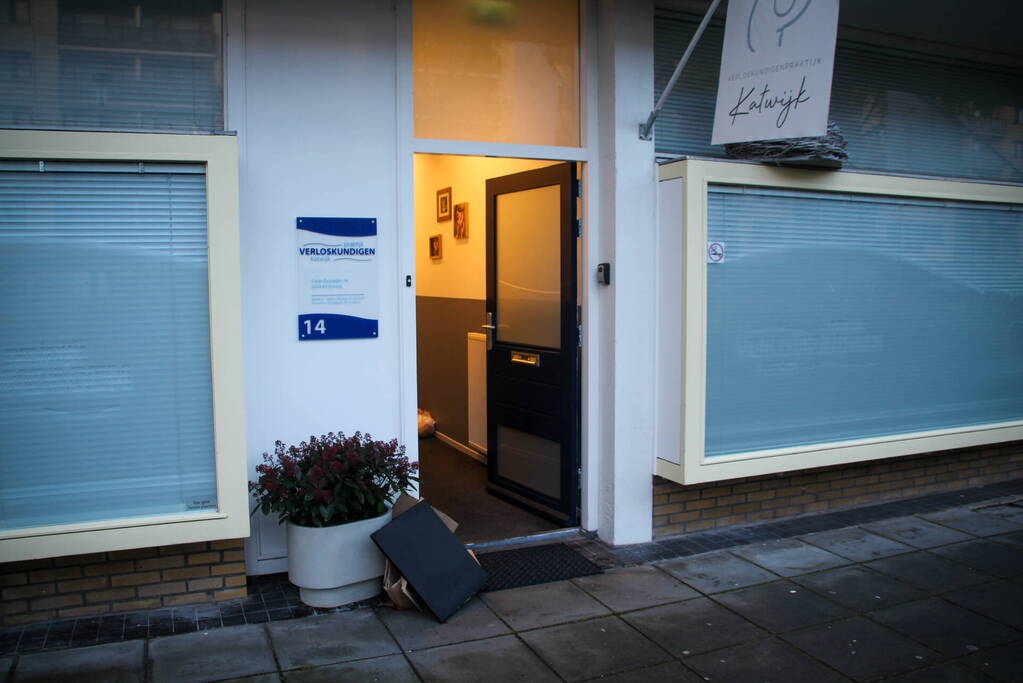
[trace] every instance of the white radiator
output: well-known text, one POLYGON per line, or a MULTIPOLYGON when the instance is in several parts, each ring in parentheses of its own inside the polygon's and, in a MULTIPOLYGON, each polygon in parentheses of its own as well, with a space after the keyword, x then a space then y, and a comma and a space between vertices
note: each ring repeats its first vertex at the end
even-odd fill
POLYGON ((486 335, 482 333, 468 332, 467 337, 468 399, 468 434, 469 446, 485 455, 487 451, 487 400, 486 335))

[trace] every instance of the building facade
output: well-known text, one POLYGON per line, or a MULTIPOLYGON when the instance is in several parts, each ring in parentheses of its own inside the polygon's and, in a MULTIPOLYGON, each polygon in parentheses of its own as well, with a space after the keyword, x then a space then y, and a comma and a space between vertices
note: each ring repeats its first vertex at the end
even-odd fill
MULTIPOLYGON (((552 301, 560 345, 576 344, 565 440, 525 434, 521 421, 486 430, 523 505, 566 505, 567 520, 619 546, 670 534, 1018 478, 1023 462, 1023 57, 1014 39, 1020 11, 1001 1, 948 27, 872 1, 842 6, 831 113, 849 143, 843 170, 782 168, 732 160, 709 139, 724 13, 713 19, 648 141, 637 133, 709 3, 699 2, 301 2, 214 0, 181 4, 12 0, 0 5, 0 232, 3 282, 0 573, 4 624, 225 598, 244 594, 245 576, 286 570, 287 548, 277 521, 251 514, 246 482, 272 445, 340 429, 400 440, 418 458, 417 407, 431 408, 451 440, 469 449, 476 393, 466 384, 465 337, 487 323, 486 180, 570 163, 574 195, 567 205, 579 234, 560 246, 561 277, 516 299, 530 315, 552 301), (375 337, 308 341, 295 331, 302 304, 294 236, 298 217, 356 217, 376 220, 375 337), (433 196, 449 187, 448 202, 468 205, 468 235, 459 236, 434 212, 433 196), (704 248, 709 240, 726 243, 725 262, 708 265, 704 248), (531 477, 553 463, 555 484, 531 477)), ((533 265, 546 254, 539 237, 501 247, 533 265)), ((520 338, 525 366, 544 345, 520 338)))

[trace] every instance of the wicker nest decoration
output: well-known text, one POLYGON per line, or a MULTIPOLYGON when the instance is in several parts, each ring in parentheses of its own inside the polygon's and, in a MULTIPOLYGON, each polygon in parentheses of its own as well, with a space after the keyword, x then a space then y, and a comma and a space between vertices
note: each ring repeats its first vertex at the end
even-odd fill
POLYGON ((804 165, 832 168, 840 168, 848 157, 846 141, 839 128, 833 121, 828 121, 827 135, 816 137, 808 137, 724 144, 725 152, 733 158, 760 161, 779 164, 804 165))

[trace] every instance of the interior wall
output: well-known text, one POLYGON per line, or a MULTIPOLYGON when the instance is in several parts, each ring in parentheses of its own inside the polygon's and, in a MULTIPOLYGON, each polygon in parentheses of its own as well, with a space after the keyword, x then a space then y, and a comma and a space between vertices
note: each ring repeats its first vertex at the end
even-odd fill
POLYGON ((437 430, 464 444, 468 444, 467 332, 480 332, 485 319, 486 277, 486 243, 485 198, 487 179, 552 165, 551 161, 522 159, 418 154, 414 158, 418 381, 419 407, 430 411, 437 423, 437 430), (454 239, 453 220, 438 222, 436 214, 436 191, 448 187, 452 188, 452 204, 468 203, 468 230, 466 239, 454 239), (430 259, 429 236, 442 235, 442 259, 430 259))

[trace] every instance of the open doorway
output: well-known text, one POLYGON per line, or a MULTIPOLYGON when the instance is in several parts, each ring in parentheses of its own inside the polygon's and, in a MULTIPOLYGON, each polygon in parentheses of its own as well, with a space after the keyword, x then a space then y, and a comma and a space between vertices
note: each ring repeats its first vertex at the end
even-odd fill
POLYGON ((435 421, 433 434, 420 439, 421 493, 430 503, 459 522, 458 537, 464 542, 484 542, 550 531, 578 524, 578 363, 574 164, 526 159, 418 154, 414 155, 418 388, 418 406, 435 421))

